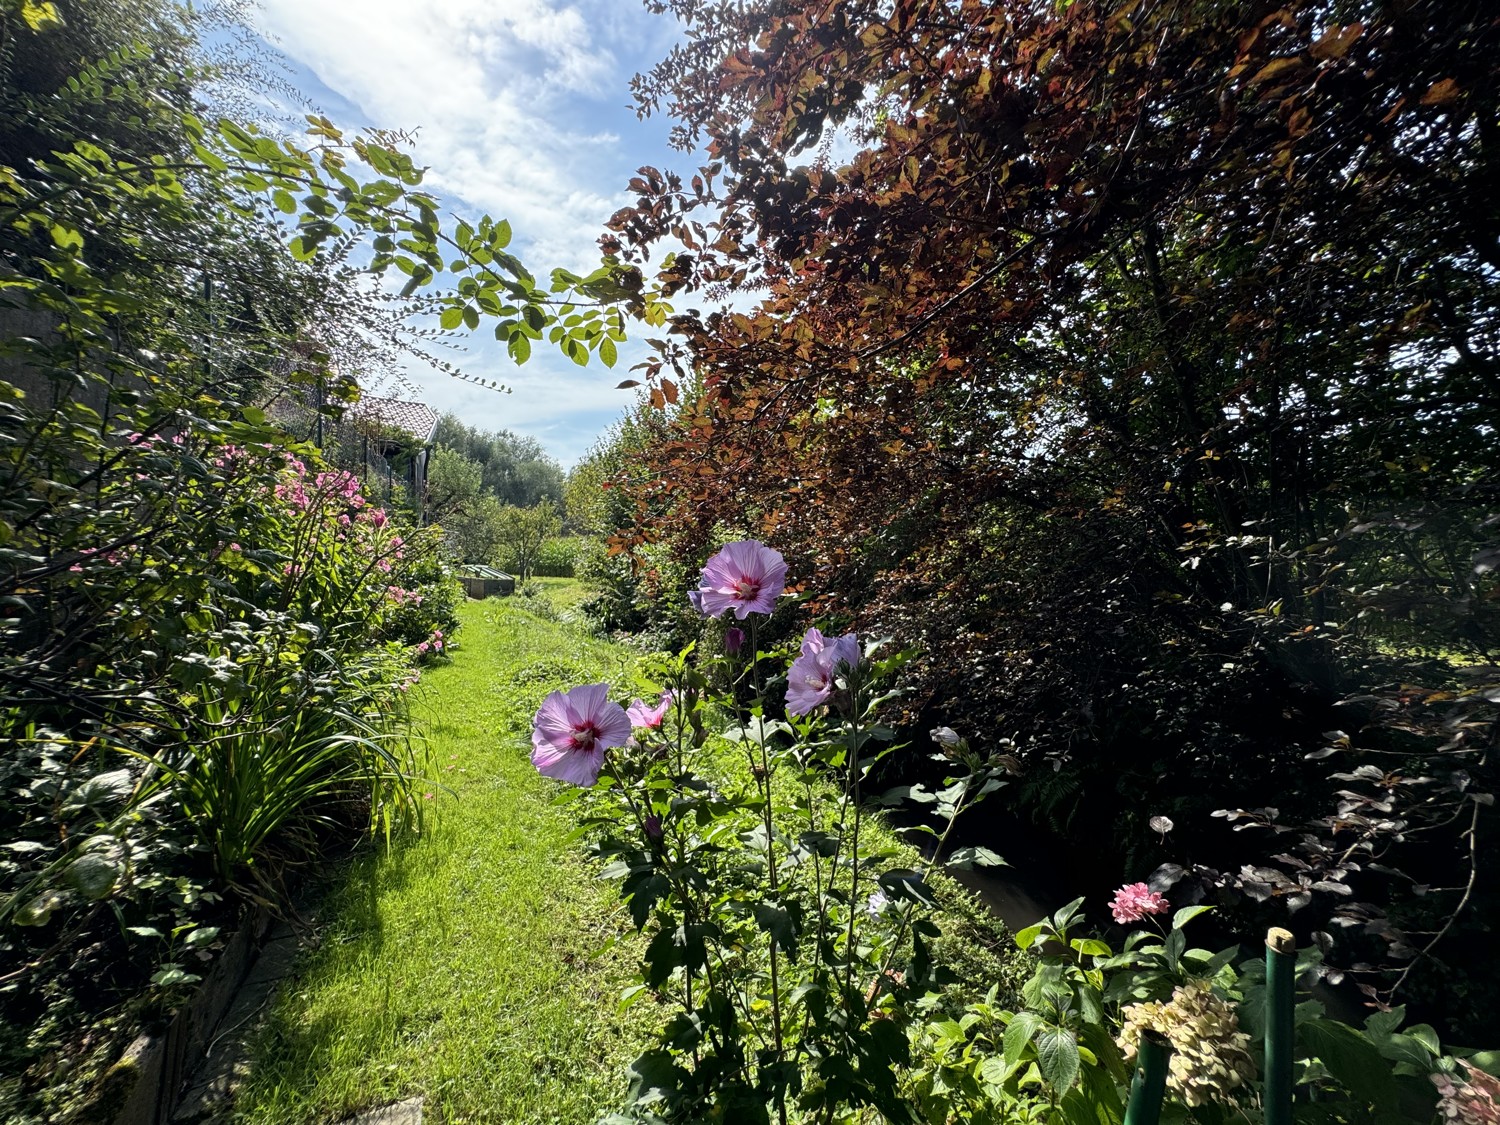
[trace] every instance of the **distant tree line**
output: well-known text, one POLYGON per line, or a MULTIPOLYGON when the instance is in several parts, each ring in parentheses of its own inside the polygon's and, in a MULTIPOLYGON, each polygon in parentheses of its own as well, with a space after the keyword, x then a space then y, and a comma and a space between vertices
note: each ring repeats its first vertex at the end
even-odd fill
POLYGON ((464 562, 500 565, 513 570, 524 581, 536 570, 544 545, 563 530, 558 508, 564 493, 564 471, 535 438, 507 431, 489 432, 466 425, 452 413, 442 416, 435 435, 436 447, 429 467, 426 506, 430 521, 442 525, 451 550, 464 562))

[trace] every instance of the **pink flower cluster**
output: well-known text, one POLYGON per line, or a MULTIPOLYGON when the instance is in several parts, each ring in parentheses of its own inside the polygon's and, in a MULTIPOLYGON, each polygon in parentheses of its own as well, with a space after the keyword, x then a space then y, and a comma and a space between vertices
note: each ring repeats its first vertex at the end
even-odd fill
POLYGON ((1163 913, 1169 908, 1169 902, 1159 893, 1151 891, 1146 883, 1135 883, 1120 887, 1109 907, 1116 922, 1122 924, 1132 924, 1140 921, 1147 916, 1163 913))
POLYGON ((435 629, 430 638, 419 643, 416 647, 416 652, 420 655, 425 655, 430 651, 436 653, 443 651, 445 644, 441 630, 435 629))
POLYGON ((409 590, 397 585, 391 585, 386 588, 387 597, 399 606, 420 606, 423 601, 423 595, 415 591, 409 590))
POLYGON ((1500 1125, 1500 1080, 1464 1060, 1458 1060, 1464 1069, 1465 1084, 1457 1084, 1447 1073, 1433 1073, 1430 1078, 1439 1095, 1438 1110, 1442 1121, 1466 1125, 1500 1125))
POLYGON ((132 555, 135 549, 134 545, 128 544, 114 550, 106 551, 102 548, 87 548, 80 551, 80 561, 73 564, 68 568, 71 573, 80 573, 84 571, 83 561, 102 561, 112 566, 116 566, 132 555))
POLYGON ((185 446, 187 438, 185 433, 180 432, 175 434, 169 439, 160 434, 145 435, 139 432, 133 432, 126 435, 126 440, 130 445, 143 446, 149 446, 169 444, 179 447, 185 446))

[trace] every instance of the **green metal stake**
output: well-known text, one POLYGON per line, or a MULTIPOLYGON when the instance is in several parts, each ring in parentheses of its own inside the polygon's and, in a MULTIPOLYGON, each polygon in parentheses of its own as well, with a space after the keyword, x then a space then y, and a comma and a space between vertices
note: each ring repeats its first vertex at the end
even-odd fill
POLYGON ((1138 1048, 1136 1071, 1132 1082, 1129 1100, 1122 1125, 1157 1125, 1163 1105, 1169 1057, 1171 1049, 1167 1039, 1158 1032, 1147 1030, 1142 1033, 1138 1048))
POLYGON ((1295 980, 1296 971, 1295 942, 1293 935, 1285 929, 1273 926, 1266 935, 1266 978, 1264 1114, 1264 1125, 1292 1125, 1295 980))

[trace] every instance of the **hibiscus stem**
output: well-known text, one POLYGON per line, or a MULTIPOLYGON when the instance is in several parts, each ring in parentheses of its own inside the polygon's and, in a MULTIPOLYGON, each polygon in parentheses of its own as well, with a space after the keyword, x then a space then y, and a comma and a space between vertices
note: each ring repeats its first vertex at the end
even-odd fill
POLYGON ((845 995, 852 989, 855 955, 854 929, 857 911, 859 872, 859 833, 861 821, 860 764, 860 692, 856 669, 851 667, 846 670, 850 709, 847 724, 849 739, 848 765, 850 781, 848 789, 852 803, 853 818, 850 837, 850 885, 845 956, 845 995))
MULTIPOLYGON (((766 852, 770 891, 774 905, 780 906, 779 879, 774 853, 774 827, 772 805, 772 781, 765 725, 765 701, 759 663, 758 622, 753 613, 749 618, 749 635, 756 704, 752 713, 756 726, 757 741, 760 749, 760 766, 757 780, 763 803, 763 821, 766 833, 766 852)), ((779 1063, 784 1055, 777 941, 774 934, 768 932, 772 1026, 776 1059, 779 1063)), ((787 1117, 784 1090, 777 1089, 775 1098, 780 1124, 786 1125, 787 1117)))

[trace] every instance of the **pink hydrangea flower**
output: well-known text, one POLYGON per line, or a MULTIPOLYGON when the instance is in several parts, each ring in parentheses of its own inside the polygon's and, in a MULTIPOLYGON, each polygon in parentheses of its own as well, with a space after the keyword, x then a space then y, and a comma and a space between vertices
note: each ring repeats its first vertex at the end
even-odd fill
POLYGON ((653 708, 649 707, 639 698, 633 700, 626 712, 634 728, 659 729, 674 700, 674 694, 669 690, 664 691, 657 706, 653 708))
POLYGON ((1131 924, 1141 921, 1144 917, 1165 912, 1169 907, 1168 901, 1159 893, 1151 891, 1146 883, 1135 883, 1120 887, 1109 907, 1116 922, 1122 924, 1131 924))
POLYGON ((1465 1073, 1466 1083, 1461 1085, 1455 1083, 1450 1075, 1439 1072, 1429 1076, 1439 1095, 1438 1111, 1442 1122, 1453 1122, 1459 1125, 1497 1125, 1500 1121, 1500 1080, 1475 1067, 1466 1060, 1458 1060, 1465 1073))
POLYGON ((608 684, 598 683, 575 687, 567 692, 554 691, 548 695, 534 717, 532 762, 542 775, 582 786, 591 786, 598 778, 607 748, 623 746, 631 736, 631 721, 624 708, 608 699, 608 684))
POLYGON ((856 635, 850 632, 832 641, 814 627, 808 629, 803 640, 800 653, 789 670, 786 700, 788 712, 793 715, 806 715, 829 699, 836 686, 836 674, 841 667, 853 668, 859 663, 860 649, 856 635))
POLYGON ((751 612, 770 614, 785 584, 786 564, 781 554, 757 541, 745 540, 728 544, 706 562, 698 591, 701 601, 701 610, 707 616, 716 617, 728 610, 733 610, 737 619, 743 620, 751 612))

